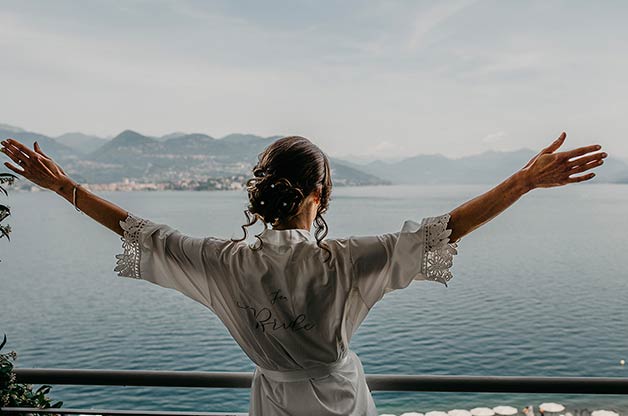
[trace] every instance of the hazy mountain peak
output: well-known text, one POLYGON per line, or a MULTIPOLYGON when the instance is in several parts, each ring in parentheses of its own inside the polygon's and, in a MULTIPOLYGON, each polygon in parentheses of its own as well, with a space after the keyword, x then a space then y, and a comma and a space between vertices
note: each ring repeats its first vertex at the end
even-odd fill
POLYGON ((132 130, 127 129, 122 132, 112 139, 110 143, 121 144, 136 144, 156 142, 156 139, 150 138, 132 130))
POLYGON ((81 132, 68 132, 54 138, 57 140, 71 137, 74 138, 97 138, 97 136, 89 135, 85 134, 81 132))
POLYGON ((55 138, 56 141, 73 149, 78 151, 83 154, 90 153, 103 145, 109 140, 97 136, 89 135, 79 132, 69 132, 55 138))
POLYGON ((144 136, 137 132, 133 130, 129 129, 125 129, 125 130, 118 134, 116 137, 124 136, 129 137, 133 135, 138 136, 146 137, 148 136, 144 136))
POLYGON ((0 130, 1 130, 18 133, 16 132, 25 132, 25 130, 19 127, 14 126, 0 123, 0 130))

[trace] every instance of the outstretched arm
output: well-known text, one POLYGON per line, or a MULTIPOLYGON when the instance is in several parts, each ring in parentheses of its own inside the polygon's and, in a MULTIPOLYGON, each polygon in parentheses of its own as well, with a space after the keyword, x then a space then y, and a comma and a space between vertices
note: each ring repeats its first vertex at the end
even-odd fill
POLYGON ((607 154, 602 152, 586 155, 601 149, 601 145, 591 145, 563 152, 554 153, 562 144, 567 136, 564 131, 555 141, 536 155, 520 170, 489 191, 463 204, 450 212, 450 220, 447 228, 452 230, 448 240, 453 243, 498 215, 532 189, 554 187, 588 180, 594 177, 595 172, 573 177, 569 176, 594 168, 602 164, 607 154))
MULTIPOLYGON (((2 146, 1 150, 23 169, 21 169, 5 161, 5 166, 14 172, 18 173, 37 185, 55 192, 71 203, 73 202, 73 189, 77 183, 66 174, 63 169, 41 150, 36 141, 32 150, 15 139, 8 139, 1 142, 2 146)), ((124 232, 118 222, 125 220, 128 214, 126 210, 94 194, 82 187, 78 187, 76 193, 76 205, 83 212, 101 224, 122 236, 124 232)))

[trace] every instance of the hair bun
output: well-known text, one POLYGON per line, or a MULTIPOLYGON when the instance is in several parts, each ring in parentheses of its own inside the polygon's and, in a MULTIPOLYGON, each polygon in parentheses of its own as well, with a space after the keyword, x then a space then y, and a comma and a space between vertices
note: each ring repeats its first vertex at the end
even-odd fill
POLYGON ((253 169, 253 173, 255 177, 265 177, 269 173, 267 168, 260 166, 255 166, 253 169))
MULTIPOLYGON (((241 239, 231 241, 242 241, 247 237, 247 229, 261 219, 264 224, 264 230, 268 229, 267 224, 289 226, 304 203, 304 199, 315 192, 319 200, 314 220, 316 244, 327 253, 325 263, 331 260, 332 254, 323 241, 328 231, 328 226, 322 215, 327 210, 332 189, 331 170, 328 158, 323 151, 306 138, 299 136, 287 136, 274 141, 260 153, 252 170, 254 176, 246 181, 246 189, 249 194, 249 203, 244 212, 248 222, 241 227, 245 236, 241 239)), ((259 247, 262 246, 261 234, 257 234, 259 247)))
POLYGON ((258 170, 253 173, 258 177, 250 179, 247 183, 247 189, 251 205, 249 209, 252 213, 256 213, 260 215, 264 221, 273 224, 281 220, 287 219, 297 214, 301 204, 305 197, 301 189, 291 184, 289 180, 283 177, 278 178, 265 172, 262 177, 263 171, 258 170))

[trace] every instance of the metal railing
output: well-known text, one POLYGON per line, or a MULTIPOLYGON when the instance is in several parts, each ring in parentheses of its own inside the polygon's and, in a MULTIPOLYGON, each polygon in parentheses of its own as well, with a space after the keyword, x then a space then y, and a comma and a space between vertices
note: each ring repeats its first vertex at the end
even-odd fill
MULTIPOLYGON (((366 375, 367 383, 371 391, 457 392, 506 393, 543 393, 628 395, 628 378, 588 377, 531 377, 509 376, 398 375, 366 375)), ((17 383, 39 384, 134 386, 205 388, 250 388, 253 374, 249 372, 212 372, 166 371, 105 370, 29 368, 15 369, 17 383)), ((52 409, 0 408, 0 411, 9 413, 24 412, 70 414, 129 415, 164 416, 192 416, 245 415, 241 413, 168 412, 97 409, 52 409)))

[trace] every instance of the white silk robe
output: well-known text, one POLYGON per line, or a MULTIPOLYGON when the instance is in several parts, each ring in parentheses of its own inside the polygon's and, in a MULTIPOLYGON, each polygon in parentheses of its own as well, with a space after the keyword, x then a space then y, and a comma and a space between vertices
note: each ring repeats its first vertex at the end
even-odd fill
POLYGON ((125 234, 121 237, 123 253, 118 255, 115 270, 121 276, 145 280, 166 288, 173 289, 204 305, 217 315, 246 354, 256 365, 252 386, 249 412, 251 416, 290 415, 369 416, 377 414, 358 356, 348 348, 351 338, 370 310, 387 292, 407 287, 413 280, 432 280, 446 284, 452 275, 450 270, 458 242, 449 242, 449 213, 422 219, 420 223, 407 219, 399 232, 324 240, 332 254, 331 263, 324 263, 326 252, 317 246, 314 236, 305 229, 265 230, 261 235, 262 245, 212 237, 190 237, 165 224, 159 224, 130 213, 120 222, 125 234))

